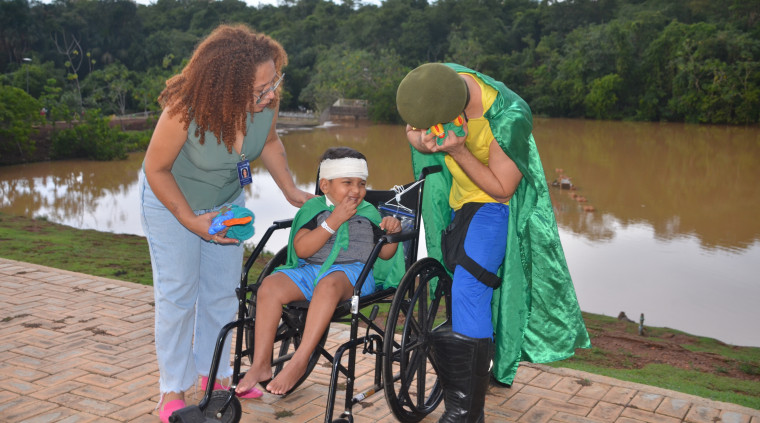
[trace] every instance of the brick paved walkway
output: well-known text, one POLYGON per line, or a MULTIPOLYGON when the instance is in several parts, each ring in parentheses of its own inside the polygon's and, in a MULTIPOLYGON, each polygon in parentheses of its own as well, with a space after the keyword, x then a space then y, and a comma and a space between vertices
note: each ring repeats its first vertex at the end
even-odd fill
MULTIPOLYGON (((151 287, 64 271, 0 258, 0 422, 157 422, 158 379, 153 342, 153 296, 151 287)), ((520 366, 514 385, 510 389, 492 387, 487 398, 486 422, 527 422, 580 423, 605 422, 628 423, 674 423, 678 422, 709 423, 760 423, 760 411, 582 372, 530 364, 520 366)), ((322 422, 330 368, 319 364, 306 383, 285 399, 267 394, 260 400, 243 400, 243 422, 322 422)), ((354 407, 356 422, 394 422, 382 394, 376 394, 354 407)), ((333 326, 330 342, 338 345, 348 335, 340 326, 333 326)), ((440 406, 425 422, 436 422, 444 407, 440 406)), ((367 384, 368 375, 357 379, 357 388, 367 384)), ((371 365, 359 362, 369 376, 371 365)))

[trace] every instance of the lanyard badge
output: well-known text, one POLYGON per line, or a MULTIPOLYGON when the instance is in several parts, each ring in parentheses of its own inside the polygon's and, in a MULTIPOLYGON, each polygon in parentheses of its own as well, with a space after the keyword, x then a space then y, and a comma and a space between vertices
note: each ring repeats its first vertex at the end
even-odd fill
POLYGON ((251 183, 252 182, 252 178, 249 160, 245 159, 245 154, 241 154, 241 161, 237 163, 237 169, 240 185, 242 187, 251 183))

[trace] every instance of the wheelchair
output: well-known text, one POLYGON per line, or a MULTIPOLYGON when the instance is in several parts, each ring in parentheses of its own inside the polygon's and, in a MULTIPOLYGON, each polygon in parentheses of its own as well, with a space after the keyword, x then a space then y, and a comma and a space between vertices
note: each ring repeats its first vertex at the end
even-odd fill
MULTIPOLYGON (((396 234, 382 236, 375 246, 357 281, 352 298, 339 304, 330 321, 350 324, 350 338, 331 354, 325 347, 329 326, 310 358, 306 371, 290 392, 298 388, 308 377, 322 356, 332 364, 332 369, 324 419, 326 423, 350 423, 354 421, 352 407, 371 395, 384 391, 387 404, 395 417, 402 422, 417 422, 432 412, 442 401, 443 393, 437 376, 431 377, 427 372, 431 370, 429 334, 437 328, 451 323, 451 278, 439 261, 429 257, 417 260, 424 180, 427 175, 441 171, 440 165, 424 168, 418 181, 405 185, 401 196, 394 190, 367 190, 365 200, 377 207, 396 200, 398 208, 411 211, 413 225, 396 234), (395 288, 378 288, 374 293, 360 298, 361 287, 372 268, 383 245, 396 242, 404 249, 405 273, 395 288), (354 392, 357 351, 360 347, 362 354, 374 354, 374 381, 370 387, 358 393, 354 392), (333 420, 338 390, 344 386, 345 390, 344 411, 333 420), (384 328, 375 322, 381 306, 389 308, 384 328), (339 386, 341 375, 346 382, 339 386), (341 364, 346 353, 347 364, 341 364)), ((254 284, 248 284, 249 272, 274 231, 290 228, 293 219, 274 221, 244 264, 239 287, 235 290, 239 301, 238 319, 224 326, 218 336, 209 376, 210 381, 215 380, 220 365, 222 348, 228 335, 235 328, 232 384, 228 390, 214 390, 214 384, 209 382, 199 404, 176 411, 169 420, 173 422, 238 422, 242 416, 242 407, 233 390, 245 373, 241 371, 243 357, 253 358, 257 290, 264 278, 286 261, 287 247, 280 250, 265 266, 254 284)), ((290 358, 302 339, 309 301, 297 301, 284 306, 281 319, 276 332, 272 361, 273 377, 277 375, 290 358)))

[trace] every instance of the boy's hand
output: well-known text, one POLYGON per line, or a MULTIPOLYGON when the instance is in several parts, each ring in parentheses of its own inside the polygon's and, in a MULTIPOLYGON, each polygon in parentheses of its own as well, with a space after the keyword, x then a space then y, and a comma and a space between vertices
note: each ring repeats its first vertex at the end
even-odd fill
POLYGON ((359 203, 354 200, 349 197, 351 196, 346 196, 340 203, 336 205, 330 216, 335 218, 337 224, 333 227, 336 229, 341 225, 352 217, 356 214, 359 203))
POLYGON ((393 234, 401 232, 402 228, 401 226, 401 222, 397 219, 391 216, 387 216, 382 219, 380 224, 380 228, 386 231, 387 234, 393 234))
MULTIPOLYGON (((386 231, 386 234, 395 234, 401 232, 402 228, 401 223, 398 219, 390 216, 386 216, 381 220, 380 224, 380 228, 386 231)), ((390 243, 383 246, 380 252, 379 256, 381 259, 388 260, 397 252, 398 243, 390 243)))

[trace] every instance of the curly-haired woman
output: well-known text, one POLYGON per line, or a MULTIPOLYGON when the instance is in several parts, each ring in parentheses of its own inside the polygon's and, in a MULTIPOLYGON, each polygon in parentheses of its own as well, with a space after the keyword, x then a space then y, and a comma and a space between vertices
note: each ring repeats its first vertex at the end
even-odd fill
MULTIPOLYGON (((232 320, 237 309, 235 289, 239 281, 244 249, 236 239, 226 237, 225 231, 211 236, 208 231, 212 220, 224 204, 244 205, 243 185, 250 182, 250 161, 259 157, 289 202, 299 208, 311 195, 296 187, 287 164, 284 147, 275 130, 279 99, 278 87, 283 79, 282 69, 287 63, 287 55, 279 43, 242 25, 221 25, 200 43, 183 71, 168 80, 159 100, 163 110, 146 153, 141 174, 141 203, 143 228, 149 243, 154 279, 155 311, 155 340, 160 376, 160 419, 166 422, 173 411, 185 406, 184 393, 202 376, 202 384, 206 383, 217 335, 222 326, 232 320)), ((233 370, 228 366, 219 370, 220 379, 229 378, 233 370)), ((257 397, 262 393, 255 389, 238 396, 257 397)), ((229 338, 222 357, 229 356, 229 338)))

